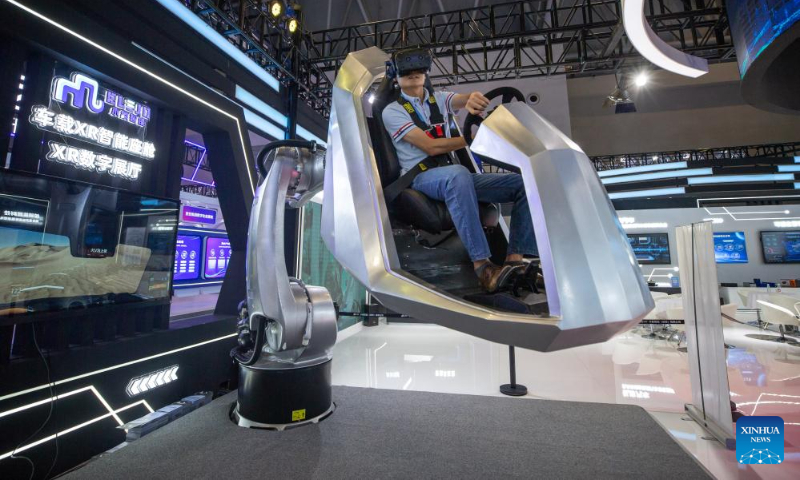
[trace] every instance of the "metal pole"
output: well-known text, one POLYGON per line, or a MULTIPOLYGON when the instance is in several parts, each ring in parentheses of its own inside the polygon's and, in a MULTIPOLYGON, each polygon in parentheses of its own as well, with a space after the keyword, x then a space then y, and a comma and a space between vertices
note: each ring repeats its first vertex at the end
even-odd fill
POLYGON ((510 374, 510 384, 512 388, 517 388, 516 381, 516 375, 515 354, 515 350, 513 346, 509 345, 509 352, 510 374))
POLYGON ((513 345, 509 345, 509 355, 510 377, 510 384, 505 384, 500 386, 500 392, 509 396, 523 396, 527 394, 527 386, 516 384, 516 371, 515 352, 515 348, 513 345))

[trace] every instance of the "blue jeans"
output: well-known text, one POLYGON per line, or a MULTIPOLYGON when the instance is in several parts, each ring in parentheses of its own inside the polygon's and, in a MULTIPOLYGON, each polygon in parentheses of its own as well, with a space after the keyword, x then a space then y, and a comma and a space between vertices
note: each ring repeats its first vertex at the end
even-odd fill
POLYGON ((462 165, 449 165, 428 170, 418 175, 411 184, 412 188, 433 199, 445 202, 461 239, 467 250, 472 261, 488 259, 491 255, 487 240, 484 234, 479 214, 478 202, 493 203, 503 203, 514 202, 511 220, 509 244, 507 254, 523 254, 534 255, 538 254, 531 216, 522 178, 519 174, 474 174, 462 165))

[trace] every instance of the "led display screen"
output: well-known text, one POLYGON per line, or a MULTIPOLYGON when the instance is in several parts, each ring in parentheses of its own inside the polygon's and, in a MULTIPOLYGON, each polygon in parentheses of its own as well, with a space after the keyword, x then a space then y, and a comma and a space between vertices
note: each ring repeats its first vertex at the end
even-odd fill
POLYGON ((201 245, 201 238, 197 236, 177 235, 175 260, 173 271, 173 281, 197 280, 200 275, 201 245))
POLYGON ((215 237, 206 237, 205 253, 204 258, 205 262, 204 267, 204 278, 209 280, 216 279, 220 279, 224 278, 232 252, 230 243, 227 238, 215 237))
POLYGON ((214 225, 216 222, 216 210, 212 209, 202 208, 188 205, 182 206, 181 217, 182 222, 203 224, 210 225, 214 225))
POLYGON ((169 297, 178 211, 177 202, 60 178, 5 170, 0 176, 0 310, 11 309, 18 313, 32 314, 63 309, 155 300, 169 297))
POLYGON ((761 240, 765 263, 800 263, 800 231, 761 231, 761 240))
POLYGON ((636 257, 637 261, 641 264, 671 264, 670 256, 668 234, 666 233, 650 233, 648 234, 628 234, 628 239, 636 257))
POLYGON ((728 18, 731 24, 731 30, 741 75, 744 76, 747 70, 761 53, 779 36, 800 19, 800 0, 728 0, 727 5, 728 18))
POLYGON ((744 232, 715 232, 713 235, 714 241, 715 257, 716 263, 748 263, 745 235, 744 232))

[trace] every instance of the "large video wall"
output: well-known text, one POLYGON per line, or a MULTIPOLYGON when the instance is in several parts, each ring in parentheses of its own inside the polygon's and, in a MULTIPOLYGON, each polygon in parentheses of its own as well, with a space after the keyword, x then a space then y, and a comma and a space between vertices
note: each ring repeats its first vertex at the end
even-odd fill
POLYGON ((756 58, 777 38, 795 23, 800 21, 800 0, 728 0, 727 5, 728 17, 730 22, 733 39, 736 49, 740 72, 743 77, 756 58))

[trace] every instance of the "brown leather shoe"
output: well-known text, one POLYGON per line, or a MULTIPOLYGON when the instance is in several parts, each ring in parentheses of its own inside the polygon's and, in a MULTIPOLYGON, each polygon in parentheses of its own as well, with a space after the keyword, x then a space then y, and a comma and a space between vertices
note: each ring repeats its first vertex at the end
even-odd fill
POLYGON ((501 286, 505 283, 514 268, 510 266, 505 266, 501 267, 489 262, 487 262, 476 270, 480 286, 489 293, 494 293, 501 286))

